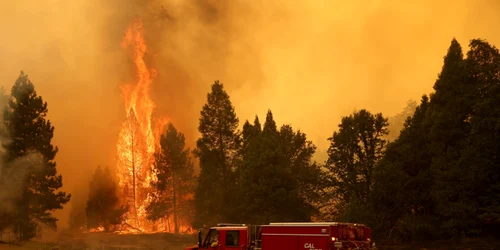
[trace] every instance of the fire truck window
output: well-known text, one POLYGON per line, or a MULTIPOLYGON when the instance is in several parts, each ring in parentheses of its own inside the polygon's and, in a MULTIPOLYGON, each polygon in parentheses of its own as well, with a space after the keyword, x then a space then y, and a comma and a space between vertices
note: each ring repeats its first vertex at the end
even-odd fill
POLYGON ((226 243, 225 245, 229 247, 238 247, 239 240, 239 236, 240 232, 238 231, 227 231, 226 234, 226 243))
POLYGON ((211 245, 212 243, 217 242, 218 242, 219 232, 220 231, 214 230, 213 229, 209 231, 209 235, 206 241, 205 240, 204 248, 205 248, 211 245))

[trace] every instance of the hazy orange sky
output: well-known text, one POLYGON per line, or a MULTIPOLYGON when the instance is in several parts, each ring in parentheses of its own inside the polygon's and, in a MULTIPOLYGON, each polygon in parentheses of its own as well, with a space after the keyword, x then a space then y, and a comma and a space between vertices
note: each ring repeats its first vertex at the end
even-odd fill
MULTIPOLYGON (((457 0, 435 1, 357 0, 346 1, 326 0, 244 0, 219 1, 213 0, 71 0, 19 0, 0 2, 0 27, 3 33, 0 45, 0 85, 9 90, 22 69, 35 84, 37 92, 48 102, 49 116, 55 127, 54 144, 60 148, 56 158, 59 172, 63 175, 64 189, 74 194, 74 200, 84 200, 89 176, 98 164, 113 166, 119 127, 125 115, 119 85, 132 79, 131 59, 119 45, 126 28, 137 15, 143 17, 150 51, 148 62, 158 70, 158 77, 153 83, 153 99, 157 105, 156 114, 169 116, 176 126, 185 134, 191 146, 196 138, 199 112, 215 79, 225 84, 242 123, 258 114, 263 120, 266 110, 271 108, 278 124, 287 123, 304 131, 323 152, 328 146, 327 139, 337 127, 341 117, 361 108, 390 115, 401 111, 408 99, 420 99, 421 95, 429 93, 442 65, 443 58, 452 38, 456 36, 466 52, 469 39, 483 38, 500 47, 500 34, 496 31, 500 20, 500 2, 495 0, 457 0)), ((60 213, 62 227, 67 225, 68 204, 60 213)))

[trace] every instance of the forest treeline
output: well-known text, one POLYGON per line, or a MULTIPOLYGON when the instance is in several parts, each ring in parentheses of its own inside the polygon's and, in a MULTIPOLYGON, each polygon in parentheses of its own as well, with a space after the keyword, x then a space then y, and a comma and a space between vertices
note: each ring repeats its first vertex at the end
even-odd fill
POLYGON ((312 160, 316 148, 304 133, 287 125, 278 126, 274 120, 272 112, 268 111, 262 126, 258 116, 253 122, 245 121, 242 130, 228 95, 219 81, 214 83, 201 112, 199 128, 201 134, 194 153, 200 161, 201 170, 195 194, 195 212, 193 224, 197 227, 223 222, 255 223, 259 224, 280 221, 330 220, 363 223, 371 227, 376 238, 402 241, 427 240, 479 235, 494 232, 500 222, 500 57, 498 49, 483 40, 471 40, 466 56, 458 42, 454 38, 447 52, 442 69, 434 85, 434 92, 421 98, 420 103, 410 102, 400 115, 390 119, 382 114, 362 109, 342 118, 338 128, 329 139, 328 160, 322 164, 312 160), (404 121, 404 126, 395 134, 388 129, 397 129, 397 120, 404 121))
MULTIPOLYGON (((160 149, 154 156, 155 179, 151 188, 155 191, 145 212, 151 222, 173 217, 175 231, 180 233, 180 225, 191 224, 195 229, 223 222, 258 224, 281 221, 335 221, 363 223, 371 227, 375 238, 399 241, 418 241, 484 235, 500 229, 500 57, 498 49, 483 40, 473 39, 465 55, 457 40, 452 40, 432 93, 423 96, 419 102, 410 101, 401 113, 392 117, 362 109, 341 118, 338 128, 332 128, 327 161, 315 162, 316 147, 304 132, 287 124, 277 125, 270 109, 264 118, 256 116, 250 121, 240 121, 223 84, 217 80, 213 84, 200 113, 199 128, 200 135, 193 150, 186 147, 184 135, 171 124, 166 127, 160 139, 160 149), (199 160, 200 174, 195 176, 193 166, 195 160, 199 160)), ((23 239, 32 239, 40 223, 55 228, 56 219, 50 213, 69 201, 71 195, 57 191, 62 185, 53 160, 58 148, 50 144, 54 129, 46 118, 47 107, 25 74, 21 73, 12 90, 5 112, 2 132, 4 149, 0 181, 1 188, 8 184, 15 192, 0 192, 2 200, 0 230, 11 228, 23 239)), ((117 178, 109 168, 97 167, 89 186, 89 196, 85 207, 86 227, 102 227, 109 230, 121 223, 127 208, 121 204, 117 178)))

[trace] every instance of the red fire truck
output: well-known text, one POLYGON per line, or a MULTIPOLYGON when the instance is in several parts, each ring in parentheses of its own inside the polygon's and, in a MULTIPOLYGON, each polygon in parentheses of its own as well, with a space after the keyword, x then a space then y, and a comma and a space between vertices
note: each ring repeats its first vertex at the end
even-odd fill
POLYGON ((198 245, 185 248, 185 250, 326 250, 349 249, 375 249, 375 243, 371 242, 371 229, 362 224, 330 222, 311 222, 309 223, 271 223, 267 225, 219 224, 215 227, 210 228, 205 239, 202 239, 201 231, 198 231, 198 245))

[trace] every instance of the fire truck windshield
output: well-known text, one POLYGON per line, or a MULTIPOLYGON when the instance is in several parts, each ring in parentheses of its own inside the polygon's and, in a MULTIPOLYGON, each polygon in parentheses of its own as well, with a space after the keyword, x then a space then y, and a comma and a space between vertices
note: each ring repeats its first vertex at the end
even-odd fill
POLYGON ((203 248, 207 248, 209 246, 213 246, 213 247, 217 246, 218 242, 219 235, 219 231, 215 229, 210 229, 208 235, 207 239, 204 244, 203 248))

